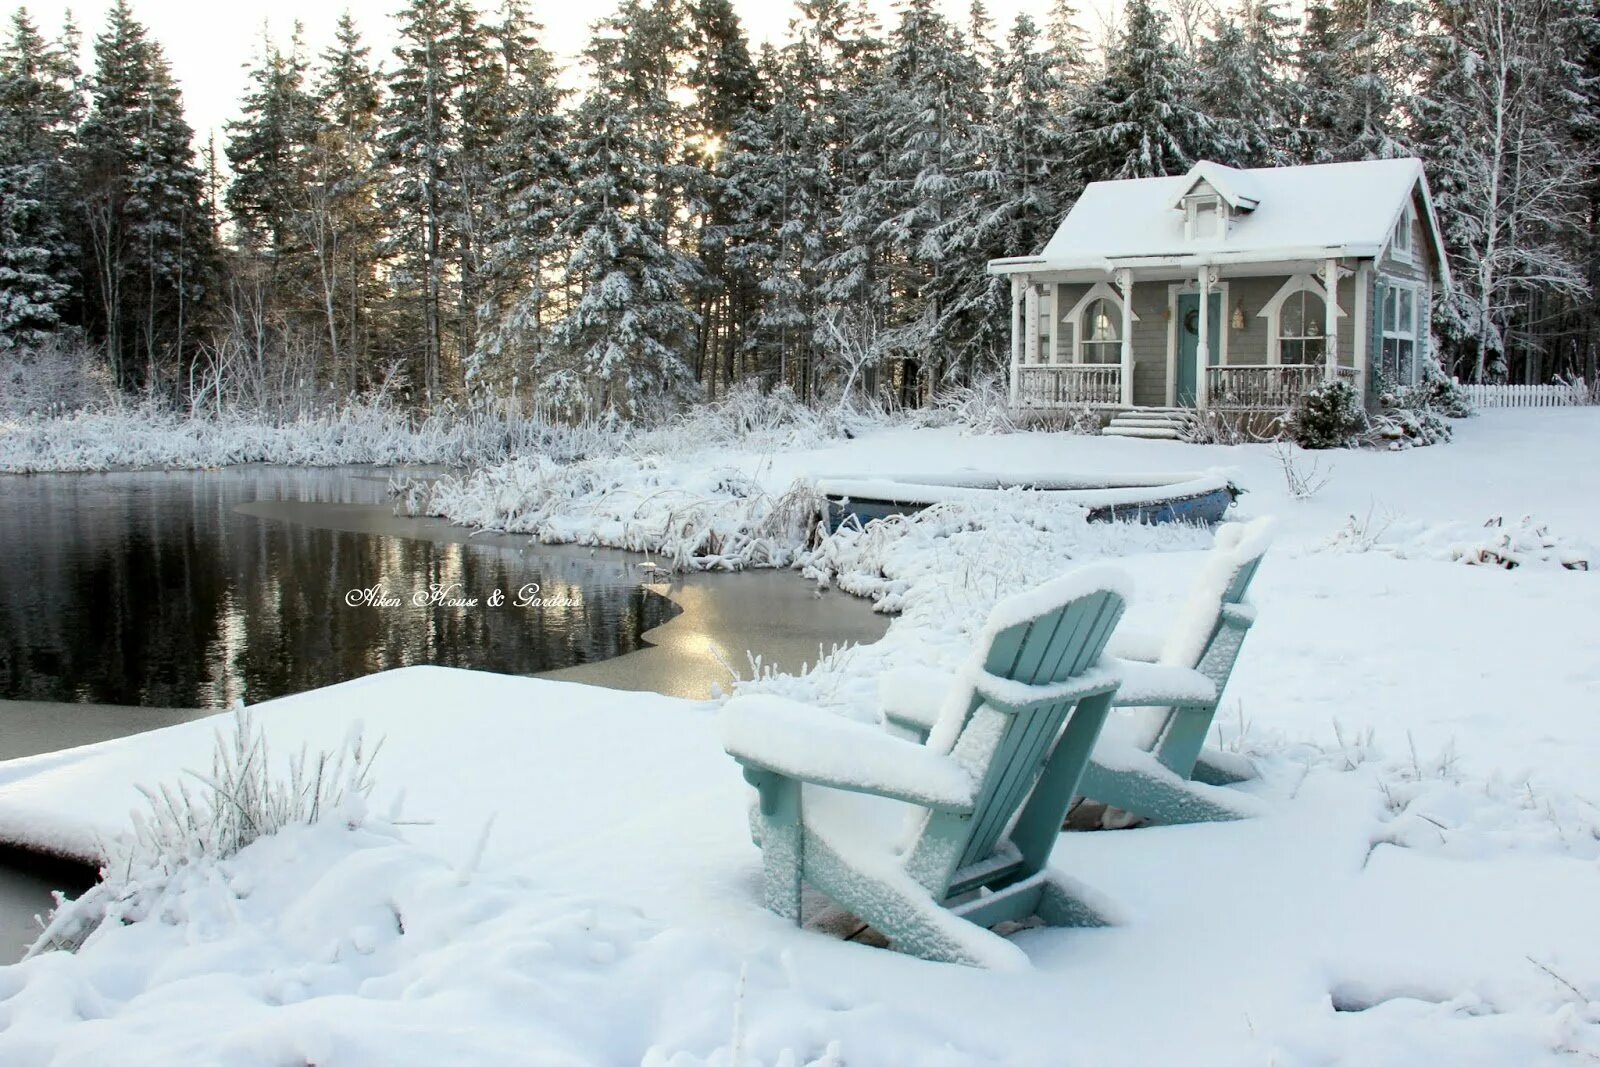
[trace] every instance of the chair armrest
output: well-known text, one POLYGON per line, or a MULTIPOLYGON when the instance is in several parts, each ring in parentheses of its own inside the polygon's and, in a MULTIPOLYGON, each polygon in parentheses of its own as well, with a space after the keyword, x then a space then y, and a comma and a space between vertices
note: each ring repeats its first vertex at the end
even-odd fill
POLYGON ((1198 671, 1187 668, 1126 660, 1109 660, 1109 667, 1121 677, 1121 684, 1113 699, 1113 707, 1208 707, 1216 703, 1219 694, 1215 682, 1198 671))
POLYGON ((877 727, 849 720, 792 700, 763 694, 735 698, 724 707, 719 724, 724 749, 746 768, 778 774, 797 781, 899 800, 940 811, 969 812, 974 805, 974 784, 969 774, 954 759, 931 751, 919 744, 891 736, 877 727))
POLYGON ((1164 635, 1146 631, 1124 631, 1120 629, 1114 632, 1105 649, 1105 655, 1122 660, 1149 663, 1156 663, 1160 658, 1164 641, 1164 635))
POLYGON ((944 702, 955 682, 954 675, 934 670, 915 671, 900 669, 883 672, 878 681, 879 706, 888 725, 903 731, 913 740, 924 740, 937 722, 944 702))

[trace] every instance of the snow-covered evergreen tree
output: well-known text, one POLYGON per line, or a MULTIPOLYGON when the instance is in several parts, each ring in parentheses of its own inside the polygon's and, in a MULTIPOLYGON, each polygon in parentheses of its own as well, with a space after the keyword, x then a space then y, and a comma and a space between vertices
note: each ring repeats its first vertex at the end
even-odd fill
POLYGON ((507 3, 491 30, 503 72, 497 106, 503 109, 503 135, 488 157, 495 187, 483 240, 487 249, 478 314, 480 328, 468 370, 468 381, 507 396, 520 382, 538 382, 549 372, 548 330, 561 312, 555 276, 563 265, 558 231, 573 163, 568 151, 568 134, 554 60, 541 41, 542 29, 518 3, 507 3))
POLYGON ((1195 103, 1195 72, 1190 60, 1170 41, 1168 17, 1148 0, 1130 0, 1124 9, 1122 27, 1107 52, 1105 73, 1089 87, 1071 116, 1078 143, 1077 162, 1088 180, 1159 176, 1183 172, 1199 159, 1221 155, 1216 122, 1195 103))
POLYGON ((126 0, 114 0, 104 31, 96 38, 96 69, 90 81, 90 108, 80 128, 73 163, 83 187, 89 324, 103 341, 116 382, 135 387, 176 376, 190 358, 194 327, 216 266, 203 177, 196 165, 179 93, 162 50, 134 18, 126 0))
POLYGON ((1289 62, 1289 23, 1272 0, 1245 0, 1234 13, 1216 12, 1211 36, 1202 43, 1198 54, 1200 102, 1217 124, 1218 162, 1247 167, 1280 165, 1287 161, 1291 119, 1287 93, 1281 77, 1289 62))
POLYGON ((368 379, 375 329, 372 314, 382 295, 377 273, 380 220, 374 169, 379 113, 379 83, 367 49, 351 16, 345 12, 338 21, 334 45, 322 57, 322 71, 313 90, 321 127, 306 167, 308 183, 305 193, 304 240, 315 264, 316 298, 320 320, 325 328, 335 381, 346 390, 358 390, 368 379))
POLYGON ((617 16, 600 22, 585 54, 594 83, 574 115, 574 181, 559 235, 572 247, 565 278, 574 299, 553 333, 569 364, 542 384, 547 400, 625 416, 660 413, 696 395, 690 356, 695 316, 687 301, 700 276, 694 259, 669 242, 669 226, 652 195, 672 180, 665 173, 672 147, 662 141, 672 130, 664 115, 667 103, 656 96, 667 88, 652 78, 650 69, 628 61, 629 4, 617 16))
POLYGON ((73 239, 75 181, 64 163, 81 106, 71 32, 63 43, 44 40, 23 8, 13 14, 10 37, 0 47, 0 352, 17 344, 37 344, 60 326, 76 293, 77 248, 73 239))

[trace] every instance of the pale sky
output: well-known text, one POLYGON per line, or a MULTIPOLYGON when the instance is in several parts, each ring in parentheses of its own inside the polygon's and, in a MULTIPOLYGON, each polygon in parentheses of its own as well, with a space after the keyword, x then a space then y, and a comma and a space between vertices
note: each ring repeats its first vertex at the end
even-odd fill
MULTIPOLYGON (((196 147, 204 143, 207 130, 215 129, 222 144, 222 123, 235 114, 245 85, 244 67, 259 53, 263 25, 278 42, 286 41, 296 20, 302 21, 309 50, 314 56, 331 42, 337 13, 348 6, 377 60, 388 61, 394 42, 389 15, 401 7, 401 0, 229 0, 203 4, 181 0, 132 0, 133 11, 163 46, 182 89, 189 120, 196 129, 196 147)), ((613 8, 615 0, 580 3, 531 0, 531 13, 546 26, 545 45, 562 58, 572 60, 586 43, 590 24, 613 8)), ((89 68, 93 37, 101 30, 111 0, 29 0, 24 5, 45 34, 55 36, 69 8, 85 39, 84 66, 89 68)), ((753 45, 784 39, 794 6, 786 0, 733 0, 753 45)), ((1027 10, 1043 25, 1049 0, 986 0, 999 37, 1019 11, 1027 10)), ((945 12, 964 26, 971 0, 942 0, 945 12)), ((886 26, 893 20, 893 0, 868 0, 886 26)), ((1093 12, 1110 4, 1113 0, 1088 0, 1079 9, 1093 12)), ((1100 25, 1090 13, 1088 31, 1098 38, 1100 25)), ((496 0, 474 0, 480 8, 493 10, 496 0)), ((17 3, 1 0, 8 20, 17 3)))

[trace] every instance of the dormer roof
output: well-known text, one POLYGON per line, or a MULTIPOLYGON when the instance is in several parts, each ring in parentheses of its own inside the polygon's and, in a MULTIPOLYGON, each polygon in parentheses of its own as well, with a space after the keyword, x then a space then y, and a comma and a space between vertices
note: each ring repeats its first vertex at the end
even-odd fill
POLYGON ((1225 166, 1214 162, 1202 160, 1196 163, 1177 185, 1178 193, 1171 199, 1170 207, 1182 210, 1186 199, 1203 183, 1208 186, 1237 212, 1251 212, 1260 204, 1262 197, 1259 185, 1253 178, 1251 172, 1225 166))

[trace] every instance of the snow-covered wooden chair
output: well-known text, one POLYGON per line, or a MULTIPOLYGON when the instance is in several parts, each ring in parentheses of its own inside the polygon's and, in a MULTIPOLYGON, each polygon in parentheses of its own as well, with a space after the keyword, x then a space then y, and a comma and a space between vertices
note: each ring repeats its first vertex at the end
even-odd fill
POLYGON ((1271 540, 1272 520, 1264 517, 1247 524, 1229 524, 1218 530, 1216 545, 1173 626, 1162 636, 1127 632, 1116 634, 1109 651, 1121 659, 1196 670, 1214 685, 1212 699, 1191 706, 1157 706, 1134 691, 1119 696, 1115 706, 1129 710, 1115 716, 1085 773, 1080 791, 1087 798, 1153 822, 1180 823, 1237 819, 1257 810, 1249 797, 1211 787, 1236 784, 1255 775, 1246 759, 1204 746, 1222 696, 1256 613, 1246 594, 1271 540))
POLYGON ((1107 925, 1111 910, 1075 881, 1049 868, 1048 859, 1118 685, 1118 676, 1100 663, 1102 651, 1124 609, 1129 584, 1121 570, 1094 565, 999 603, 989 617, 966 668, 952 679, 926 743, 891 736, 881 729, 782 698, 757 694, 729 701, 721 721, 723 743, 759 794, 751 813, 752 832, 763 853, 766 907, 798 924, 804 882, 883 933, 896 948, 924 958, 995 967, 1025 966, 1022 951, 985 928, 1036 916, 1049 925, 1107 925))
MULTIPOLYGON (((1123 677, 1112 706, 1126 711, 1111 718, 1083 776, 1080 793, 1087 798, 1153 822, 1185 823, 1239 819, 1261 810, 1251 797, 1214 787, 1236 784, 1255 775, 1247 760, 1228 753, 1202 748, 1255 611, 1247 598, 1248 589, 1271 539, 1272 519, 1262 518, 1247 524, 1228 524, 1218 530, 1214 548, 1175 625, 1164 636, 1120 631, 1108 642, 1108 661, 1123 677)), ((939 692, 950 676, 935 672, 889 671, 880 680, 880 702, 889 732, 914 741, 926 737, 938 714, 939 692)))

